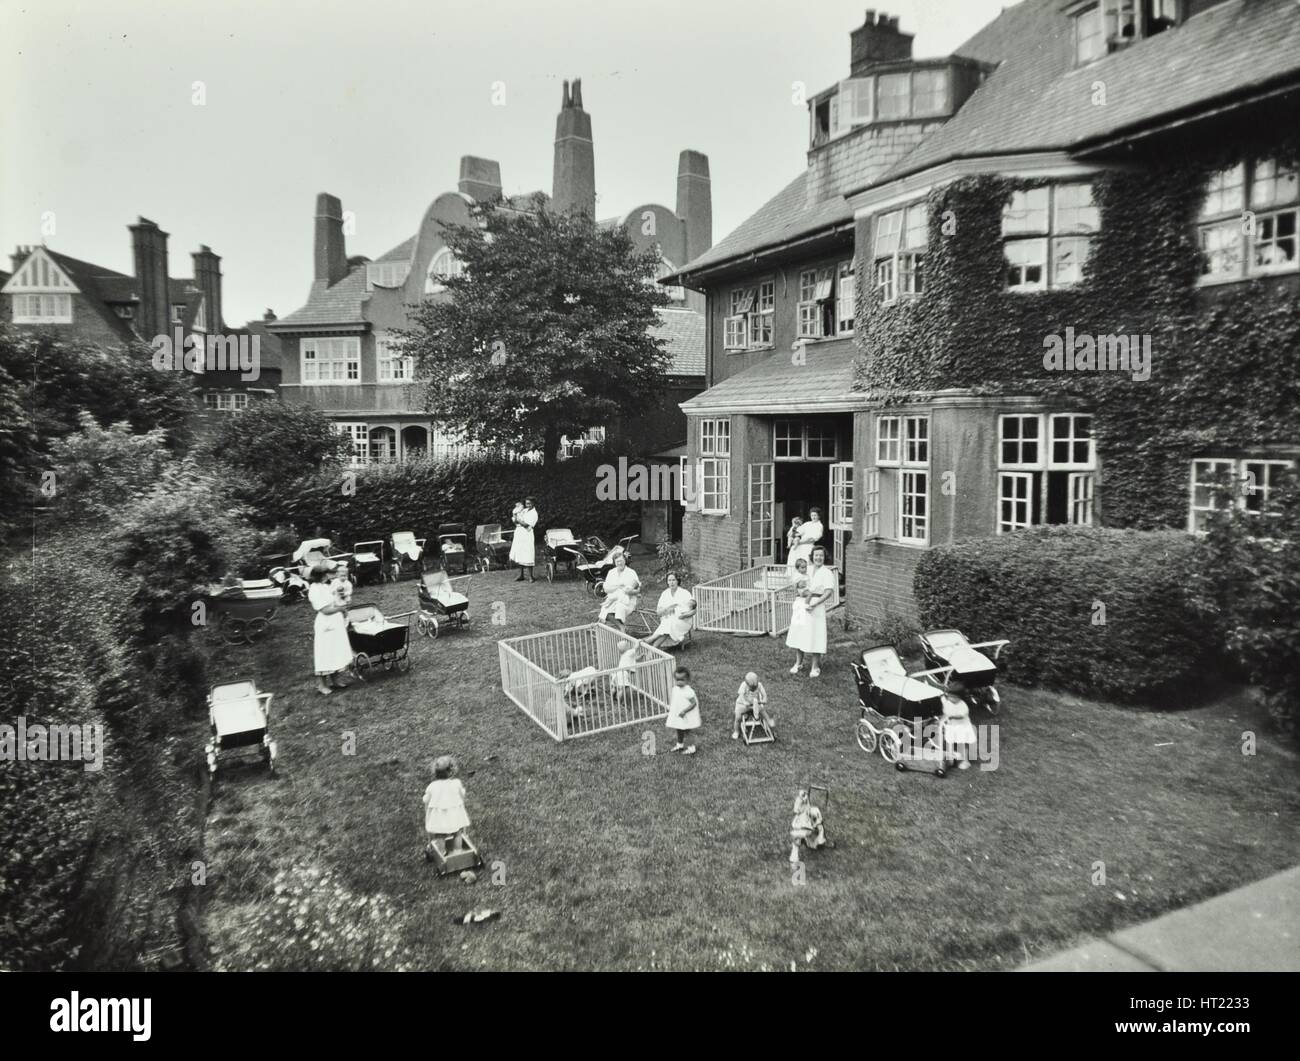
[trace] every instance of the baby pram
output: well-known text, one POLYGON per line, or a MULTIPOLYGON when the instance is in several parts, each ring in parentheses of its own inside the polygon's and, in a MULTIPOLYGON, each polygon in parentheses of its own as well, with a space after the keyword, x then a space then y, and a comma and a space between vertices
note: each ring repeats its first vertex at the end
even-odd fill
POLYGON ((387 618, 376 604, 360 604, 350 607, 346 613, 348 638, 354 655, 352 669, 357 678, 364 681, 381 664, 385 670, 407 671, 410 666, 409 648, 410 618, 412 611, 387 618))
POLYGON ((205 754, 210 775, 214 778, 223 757, 255 752, 265 763, 273 776, 277 747, 269 732, 269 706, 274 694, 258 692, 254 681, 246 680, 213 686, 207 698, 211 736, 205 747, 205 754))
POLYGON ((620 539, 618 544, 606 549, 602 540, 595 535, 585 539, 580 548, 569 546, 563 548, 574 557, 574 567, 584 579, 587 591, 597 596, 604 596, 604 580, 614 566, 614 555, 621 551, 626 553, 629 546, 639 536, 634 534, 620 539))
POLYGON ((437 533, 442 568, 449 574, 455 572, 463 575, 467 573, 470 567, 470 557, 467 538, 463 525, 458 523, 450 523, 439 526, 437 533))
POLYGON ((961 697, 972 707, 982 706, 995 715, 1001 702, 995 686, 998 670, 997 661, 1003 648, 1009 644, 1008 639, 1003 639, 971 644, 959 630, 943 629, 922 633, 919 638, 929 667, 948 672, 942 681, 946 689, 961 697), (980 649, 992 649, 992 659, 980 651, 980 649))
POLYGON ((350 568, 353 553, 335 552, 332 541, 327 537, 304 540, 284 564, 271 569, 269 577, 274 584, 283 590, 287 599, 305 598, 310 574, 315 564, 322 560, 333 560, 340 566, 335 576, 355 581, 355 577, 350 568))
POLYGON ((427 539, 416 537, 413 531, 397 531, 390 534, 389 544, 390 572, 393 581, 398 581, 403 575, 422 574, 425 569, 424 552, 427 539))
POLYGON ((382 583, 387 577, 383 558, 384 544, 382 540, 355 542, 353 556, 353 569, 355 573, 355 584, 359 586, 369 582, 377 581, 382 583))
POLYGON ((419 611, 416 620, 417 631, 432 640, 437 637, 441 626, 452 624, 463 626, 467 624, 469 599, 467 593, 471 576, 466 575, 453 580, 444 570, 425 573, 421 579, 418 592, 419 611), (455 583, 462 583, 459 589, 455 583))
POLYGON ((477 525, 475 532, 475 540, 476 550, 482 570, 487 571, 493 566, 505 567, 508 563, 508 559, 511 543, 503 534, 500 524, 477 525))
POLYGON ((548 582, 552 582, 561 565, 567 566, 571 573, 576 572, 583 543, 578 540, 570 528, 552 528, 547 530, 543 536, 543 558, 546 568, 546 575, 548 582))
POLYGON ((943 778, 949 763, 957 758, 944 734, 948 719, 968 718, 967 706, 955 696, 948 695, 932 681, 934 674, 929 671, 908 675, 893 645, 882 645, 866 649, 862 654, 862 663, 852 663, 862 715, 856 725, 856 738, 860 747, 869 754, 879 751, 882 758, 900 769, 924 770, 943 778))
POLYGON ((229 644, 253 643, 266 633, 284 595, 283 590, 270 579, 257 580, 237 580, 233 585, 212 587, 206 597, 206 609, 217 617, 217 625, 222 638, 229 644))

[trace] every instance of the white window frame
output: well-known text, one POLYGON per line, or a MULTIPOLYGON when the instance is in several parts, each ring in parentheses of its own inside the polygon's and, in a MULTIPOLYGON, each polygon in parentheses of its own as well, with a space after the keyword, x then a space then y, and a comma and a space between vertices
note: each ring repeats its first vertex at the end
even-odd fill
POLYGON ((998 471, 998 510, 997 533, 1001 534, 1029 528, 1033 525, 1034 491, 1034 473, 1027 471, 998 471), (1023 506, 1023 517, 1020 518, 1019 506, 1023 506), (1009 504, 1011 513, 1006 512, 1009 504))
POLYGON ((706 515, 727 515, 730 508, 730 418, 712 418, 700 420, 700 482, 698 486, 699 510, 706 515))
POLYGON ((409 261, 384 261, 368 263, 367 268, 367 285, 368 289, 376 288, 395 289, 403 286, 409 274, 411 266, 409 261))
POLYGON ((1300 167, 1282 168, 1277 158, 1263 157, 1244 160, 1212 174, 1207 182, 1197 222, 1197 238, 1203 257, 1200 281, 1204 285, 1300 271, 1300 167), (1285 243, 1290 245, 1291 259, 1260 263, 1261 248, 1280 247, 1285 243), (1284 222, 1289 225, 1290 233, 1280 237, 1277 232, 1284 222))
POLYGON ((854 464, 850 461, 833 463, 830 467, 830 486, 829 525, 831 530, 851 531, 854 517, 854 464))
POLYGON ((377 424, 369 427, 367 434, 367 459, 369 463, 396 463, 398 459, 400 436, 396 428, 390 424, 377 424), (383 440, 385 452, 378 454, 374 452, 376 444, 383 440), (378 434, 386 432, 386 436, 378 434))
POLYGON ((845 336, 854 334, 856 305, 856 263, 854 258, 839 263, 836 268, 835 320, 837 336, 845 336))
POLYGON ((881 476, 879 468, 867 468, 864 475, 863 508, 863 539, 880 538, 880 526, 881 476))
POLYGON ((923 266, 928 243, 928 207, 924 201, 918 201, 877 216, 873 239, 874 283, 880 294, 881 303, 887 305, 904 296, 913 297, 924 293, 923 266))
POLYGON ((804 418, 786 417, 774 420, 772 430, 772 446, 773 460, 778 463, 797 462, 833 463, 839 460, 839 434, 831 427, 824 429, 819 425, 804 418), (830 451, 826 448, 829 441, 830 451))
POLYGON ((352 450, 349 460, 349 467, 362 467, 368 463, 369 449, 369 426, 367 422, 361 421, 333 421, 332 426, 335 431, 348 437, 352 446, 352 450))
POLYGON ((361 355, 360 338, 356 336, 312 336, 300 338, 300 383, 313 386, 354 385, 361 383, 361 355), (321 378, 321 370, 324 365, 331 366, 329 378, 321 378), (336 368, 339 364, 343 366, 341 379, 336 368), (323 348, 329 356, 320 357, 323 348), (315 370, 312 374, 308 372, 309 365, 315 370), (309 352, 315 356, 308 357, 309 352))
POLYGON ((879 416, 877 420, 876 443, 876 465, 887 467, 896 467, 900 465, 902 454, 902 418, 898 416, 879 416))
POLYGON ((999 534, 1034 526, 1047 525, 1049 486, 1049 472, 1068 473, 1066 484, 1066 524, 1091 525, 1095 515, 1096 467, 1095 414, 1088 412, 1033 412, 999 414, 997 443, 998 493, 996 527, 999 534), (1007 496, 1007 488, 1028 478, 1028 524, 1018 519, 1004 519, 1003 505, 1007 500, 1019 504, 1024 498, 1007 496), (1067 460, 1056 460, 1056 446, 1059 441, 1067 445, 1067 460), (1076 460, 1076 448, 1084 441, 1088 442, 1086 460, 1076 460), (1008 424, 1017 424, 1016 438, 1008 438, 1008 424), (1080 421, 1088 421, 1087 435, 1080 431, 1080 421), (1038 522, 1034 521, 1034 503, 1038 505, 1038 522), (1026 433, 1027 425, 1032 425, 1033 437, 1026 433), (1007 446, 1014 447, 1009 458, 1007 446))
POLYGON ((898 472, 898 541, 903 544, 925 546, 928 542, 928 535, 930 515, 929 496, 929 468, 916 468, 905 466, 898 472), (913 502, 920 498, 923 510, 920 514, 907 512, 910 498, 913 502), (910 520, 914 530, 919 525, 921 534, 904 534, 910 520), (921 484, 919 490, 915 488, 918 480, 921 484))
POLYGON ((747 510, 746 547, 749 567, 761 562, 770 562, 774 556, 775 529, 774 488, 774 465, 768 461, 749 465, 747 480, 747 510))
POLYGON ((14 324, 49 324, 72 323, 73 315, 71 295, 66 293, 36 292, 13 293, 12 320, 14 324))
POLYGON ((818 269, 805 269, 799 273, 799 300, 797 306, 796 335, 800 338, 817 339, 822 337, 820 305, 816 298, 818 269))
POLYGON ((457 277, 464 275, 464 265, 454 254, 450 247, 444 246, 432 257, 425 279, 425 294, 436 294, 446 290, 445 280, 457 277))
POLYGON ((757 285, 755 306, 749 317, 748 346, 751 350, 772 347, 774 339, 775 281, 762 281, 757 285))
POLYGON ((398 342, 386 333, 377 333, 375 339, 377 381, 381 384, 407 384, 413 382, 414 375, 414 358, 410 355, 392 354, 390 347, 398 342), (395 366, 400 369, 400 373, 394 373, 395 366))
POLYGON ((1198 514, 1205 514, 1207 519, 1215 512, 1233 508, 1257 514, 1266 504, 1273 488, 1271 471, 1266 476, 1266 480, 1262 485, 1251 467, 1296 469, 1296 461, 1287 458, 1253 457, 1199 457, 1192 460, 1190 469, 1188 531, 1192 533, 1204 533, 1203 528, 1198 525, 1198 514), (1228 497, 1224 498, 1222 488, 1214 481, 1223 471, 1227 472, 1233 484, 1228 497), (1197 487, 1206 488, 1209 503, 1197 505, 1197 487), (1208 475, 1204 478, 1198 477, 1199 466, 1208 466, 1208 475), (1249 500, 1256 496, 1262 496, 1259 505, 1254 507, 1249 500))
POLYGON ((1048 423, 1046 461, 1051 470, 1068 470, 1091 471, 1096 467, 1095 435, 1092 430, 1093 414, 1087 413, 1066 412, 1049 414, 1048 423), (1074 459, 1077 445, 1085 440, 1088 444, 1086 457, 1082 462, 1074 459), (1068 446, 1068 460, 1059 460, 1055 454, 1058 441, 1068 446), (1088 421, 1088 430, 1086 435, 1078 433, 1078 423, 1081 419, 1088 421), (1058 435, 1059 425, 1064 425, 1064 434, 1058 435))
POLYGON ((1073 472, 1068 476, 1067 499, 1067 522, 1071 525, 1091 526, 1094 521, 1095 491, 1096 481, 1095 472, 1073 472))
POLYGON ((1092 182, 1071 180, 1015 191, 1003 208, 1002 229, 1006 291, 1022 292, 1070 289, 1081 285, 1093 241, 1100 230, 1100 212, 1095 201, 1092 182), (1075 251, 1068 278, 1064 278, 1063 253, 1067 247, 1075 251), (1087 191, 1087 204, 1061 203, 1083 188, 1087 191), (1033 266, 1041 269, 1041 280, 1034 282, 1022 279, 1033 266), (1022 280, 1012 282, 1012 269, 1019 270, 1022 280), (1065 219, 1074 214, 1073 222, 1065 219))

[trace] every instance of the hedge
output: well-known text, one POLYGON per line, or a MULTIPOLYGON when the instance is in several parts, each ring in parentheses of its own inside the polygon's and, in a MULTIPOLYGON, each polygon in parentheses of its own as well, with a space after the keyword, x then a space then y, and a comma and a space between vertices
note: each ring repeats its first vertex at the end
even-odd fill
POLYGON ((965 540, 926 552, 916 568, 913 587, 924 629, 958 627, 973 641, 1007 637, 1011 643, 1003 660, 1008 680, 1017 684, 1045 686, 1123 702, 1163 703, 1178 699, 1213 666, 1216 637, 1198 619, 1190 600, 1190 589, 1203 546, 1183 533, 1081 528, 1049 527, 1009 535, 965 540))
POLYGON ((254 505, 263 523, 290 525, 302 536, 310 536, 317 528, 340 544, 349 545, 360 540, 385 540, 392 531, 409 529, 431 538, 441 523, 462 523, 471 539, 476 525, 498 523, 508 532, 514 502, 533 495, 539 512, 538 539, 547 527, 569 527, 578 535, 632 533, 640 526, 640 504, 636 501, 606 501, 596 498, 597 471, 603 463, 617 464, 617 457, 602 455, 570 459, 547 468, 532 463, 486 459, 451 461, 431 460, 330 471, 311 478, 277 495, 263 495, 254 505))

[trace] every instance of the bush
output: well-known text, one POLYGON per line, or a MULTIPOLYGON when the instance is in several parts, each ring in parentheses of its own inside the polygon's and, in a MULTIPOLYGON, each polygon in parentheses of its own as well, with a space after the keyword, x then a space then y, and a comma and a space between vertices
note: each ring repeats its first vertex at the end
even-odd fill
POLYGON ((228 477, 245 491, 261 489, 280 491, 328 464, 339 464, 346 461, 352 447, 350 438, 334 430, 331 420, 311 406, 289 404, 278 401, 253 402, 240 416, 222 417, 216 431, 205 447, 205 451, 229 469, 228 477))
POLYGON ((959 627, 973 642, 1007 637, 1011 643, 1003 658, 1005 675, 1012 682, 1058 688, 1125 702, 1162 700, 1190 688, 1211 667, 1215 638, 1199 621, 1190 600, 1190 586, 1202 551, 1199 542, 1182 533, 1051 527, 1008 535, 967 540, 926 552, 918 565, 913 583, 923 629, 959 627))
POLYGON ((121 421, 104 430, 90 413, 82 411, 79 418, 80 430, 54 442, 51 449, 55 470, 55 508, 64 521, 93 520, 116 517, 123 506, 137 500, 157 483, 171 459, 163 428, 135 434, 127 422, 121 421))
POLYGON ((657 546, 658 565, 652 575, 657 581, 666 583, 666 578, 669 573, 676 573, 681 586, 688 588, 695 584, 696 577, 689 557, 682 542, 663 542, 657 546))

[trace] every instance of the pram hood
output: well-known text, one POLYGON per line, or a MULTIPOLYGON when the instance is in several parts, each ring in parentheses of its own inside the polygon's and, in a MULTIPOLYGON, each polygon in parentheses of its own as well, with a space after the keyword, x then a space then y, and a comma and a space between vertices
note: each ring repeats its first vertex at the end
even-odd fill
POLYGON ((862 653, 863 667, 870 683, 891 698, 891 706, 897 709, 898 713, 905 713, 904 708, 916 709, 924 713, 936 713, 940 710, 942 693, 936 686, 908 675, 896 650, 890 645, 867 649, 862 653))
POLYGON ((413 561, 420 558, 422 550, 417 541, 413 531, 397 531, 390 534, 390 541, 393 549, 413 561))
POLYGON ((293 554, 293 560, 297 562, 302 561, 310 552, 318 552, 327 556, 332 548, 332 541, 327 538, 315 538, 301 542, 293 554))
POLYGON ((428 599, 436 600, 445 605, 460 604, 466 602, 468 598, 454 590, 450 577, 442 569, 424 573, 421 577, 420 593, 428 599))
POLYGON ((990 671, 996 671, 996 664, 982 653, 972 647, 967 639, 959 630, 938 630, 925 633, 921 635, 923 642, 935 656, 952 667, 958 675, 981 674, 990 671))
POLYGON ((554 549, 573 546, 580 546, 581 542, 574 536, 571 528, 551 528, 546 531, 544 536, 547 547, 554 549))

